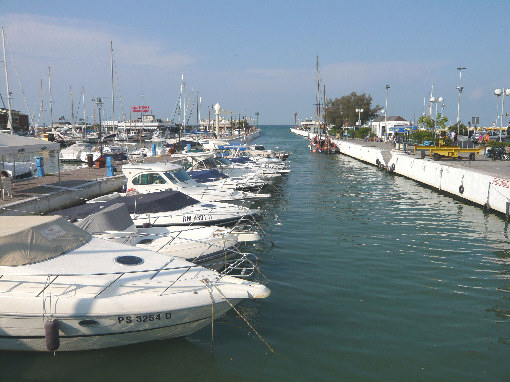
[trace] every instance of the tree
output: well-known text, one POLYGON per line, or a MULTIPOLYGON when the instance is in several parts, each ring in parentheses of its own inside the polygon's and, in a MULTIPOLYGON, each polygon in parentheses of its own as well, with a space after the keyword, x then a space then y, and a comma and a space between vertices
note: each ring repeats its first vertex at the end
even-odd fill
POLYGON ((329 124, 333 124, 338 127, 346 125, 355 126, 360 117, 362 124, 367 121, 373 119, 382 108, 381 106, 377 105, 372 108, 372 97, 364 93, 359 95, 355 92, 350 93, 352 94, 333 99, 328 99, 326 103, 326 122, 329 124), (364 109, 360 116, 356 111, 356 109, 364 109))
POLYGON ((448 118, 447 116, 443 116, 442 117, 440 113, 438 113, 435 120, 430 116, 423 115, 419 118, 418 122, 420 126, 427 128, 428 130, 441 129, 446 129, 446 122, 448 122, 448 118))
POLYGON ((429 130, 434 130, 434 121, 431 116, 423 115, 418 119, 418 125, 419 123, 420 127, 425 128, 429 130))

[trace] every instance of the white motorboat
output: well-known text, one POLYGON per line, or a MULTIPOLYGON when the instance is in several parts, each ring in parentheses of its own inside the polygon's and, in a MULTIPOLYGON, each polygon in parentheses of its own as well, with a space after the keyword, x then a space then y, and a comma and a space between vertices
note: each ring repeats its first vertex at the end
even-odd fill
POLYGON ((199 265, 218 270, 226 267, 234 259, 239 259, 244 256, 236 249, 241 242, 255 241, 261 239, 257 232, 243 231, 234 231, 225 227, 211 226, 180 226, 137 228, 131 218, 126 205, 122 203, 117 203, 101 209, 97 212, 82 219, 75 224, 97 237, 135 246, 181 258, 199 265))
POLYGON ((221 274, 180 259, 135 247, 96 238, 59 216, 10 216, 0 218, 0 328, 0 349, 31 351, 77 351, 113 347, 154 340, 161 340, 188 335, 209 324, 229 310, 232 306, 247 298, 266 298, 271 292, 264 285, 221 274))
MULTIPOLYGON (((61 150, 59 156, 60 160, 64 162, 86 162, 86 154, 93 152, 94 146, 88 143, 82 142, 78 142, 74 144, 61 150), (85 158, 85 160, 82 159, 85 158)), ((96 158, 99 157, 98 153, 96 158)))
POLYGON ((176 190, 186 194, 200 201, 225 201, 242 200, 262 198, 269 198, 270 194, 264 194, 225 189, 217 187, 210 187, 199 183, 192 179, 186 172, 181 165, 174 163, 143 163, 139 164, 127 164, 122 166, 122 171, 127 178, 127 190, 142 193, 148 193, 166 190, 176 190))
POLYGON ((125 203, 133 221, 137 227, 151 226, 158 227, 163 227, 175 225, 206 225, 233 224, 242 219, 252 220, 252 216, 257 215, 260 210, 250 209, 245 207, 227 203, 201 202, 177 191, 162 191, 153 193, 122 196, 118 193, 96 198, 83 205, 62 210, 52 213, 57 214, 73 219, 81 219, 115 203, 125 203))
POLYGON ((35 176, 37 172, 37 167, 35 163, 31 162, 0 162, 0 170, 6 170, 12 178, 19 179, 30 178, 35 176), (13 173, 15 175, 13 178, 13 173))
POLYGON ((255 172, 243 169, 234 174, 230 171, 223 173, 214 157, 214 153, 206 152, 198 153, 174 154, 173 158, 179 159, 191 177, 200 183, 207 183, 208 186, 213 186, 222 188, 242 190, 259 190, 263 187, 271 183, 268 179, 260 176, 255 172), (218 173, 209 174, 205 173, 204 177, 210 176, 211 179, 202 180, 201 172, 206 170, 216 170, 218 173))

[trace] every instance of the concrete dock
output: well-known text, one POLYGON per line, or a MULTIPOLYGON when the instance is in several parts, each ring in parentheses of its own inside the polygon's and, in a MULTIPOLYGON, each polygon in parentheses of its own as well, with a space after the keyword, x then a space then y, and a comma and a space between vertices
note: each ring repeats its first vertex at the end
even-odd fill
MULTIPOLYGON (((35 178, 16 180, 12 185, 12 198, 7 196, 4 200, 0 200, 0 215, 21 215, 42 214, 82 203, 89 199, 120 190, 127 180, 122 173, 121 168, 128 161, 114 163, 114 176, 107 176, 107 168, 81 167, 68 171, 64 171, 59 174, 53 174, 35 178)), ((160 156, 143 158, 143 163, 150 163, 173 160, 170 154, 160 156)))
POLYGON ((467 157, 453 158, 443 158, 437 162, 428 156, 422 159, 419 153, 415 153, 412 145, 406 151, 396 149, 391 143, 373 142, 356 139, 332 139, 340 148, 341 153, 373 165, 383 168, 391 172, 408 178, 459 198, 478 205, 487 210, 492 210, 510 216, 510 161, 495 161, 483 155, 484 150, 471 161, 467 157))

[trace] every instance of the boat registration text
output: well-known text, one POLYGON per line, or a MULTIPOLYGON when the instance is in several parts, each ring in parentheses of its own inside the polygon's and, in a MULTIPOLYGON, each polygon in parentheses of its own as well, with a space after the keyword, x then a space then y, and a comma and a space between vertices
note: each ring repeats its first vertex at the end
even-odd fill
POLYGON ((169 311, 165 313, 149 314, 136 315, 134 316, 129 315, 125 316, 118 316, 117 319, 119 324, 125 324, 138 323, 155 321, 160 320, 166 320, 170 319, 172 315, 169 311))

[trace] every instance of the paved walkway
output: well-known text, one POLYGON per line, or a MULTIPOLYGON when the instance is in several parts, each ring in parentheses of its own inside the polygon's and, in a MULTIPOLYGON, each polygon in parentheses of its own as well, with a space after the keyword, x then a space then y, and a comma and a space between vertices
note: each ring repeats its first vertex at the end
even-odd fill
MULTIPOLYGON (((107 168, 95 168, 81 167, 73 170, 61 172, 59 182, 59 173, 36 178, 15 180, 12 185, 13 198, 7 197, 3 201, 0 194, 0 205, 11 203, 35 196, 46 195, 60 188, 70 187, 74 187, 92 180, 106 177, 107 172, 107 168)), ((144 158, 144 163, 151 163, 165 161, 172 161, 170 154, 157 157, 152 157, 144 158)), ((122 175, 121 166, 128 161, 115 163, 115 175, 122 175)))

